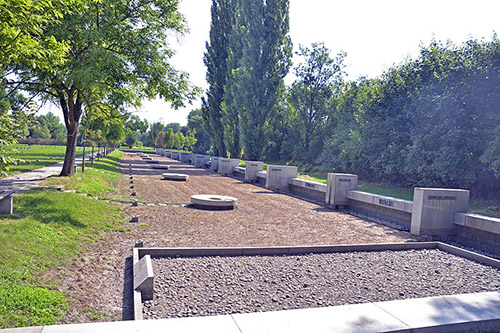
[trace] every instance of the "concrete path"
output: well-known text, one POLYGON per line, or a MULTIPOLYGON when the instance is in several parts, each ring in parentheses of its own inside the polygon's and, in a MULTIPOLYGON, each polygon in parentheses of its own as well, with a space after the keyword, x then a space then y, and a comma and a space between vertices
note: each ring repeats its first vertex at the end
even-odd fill
MULTIPOLYGON (((14 191, 17 193, 20 193, 26 191, 35 187, 42 181, 48 177, 51 176, 60 174, 61 170, 62 170, 63 162, 60 162, 46 167, 15 175, 0 179, 0 192, 5 190, 14 191)), ((80 156, 76 161, 77 165, 81 165, 82 158, 80 156)))
POLYGON ((53 326, 20 328, 0 330, 0 333, 128 333, 136 332, 204 333, 260 333, 264 332, 275 333, 299 333, 310 332, 321 333, 344 332, 467 332, 476 331, 487 332, 500 330, 500 291, 470 294, 454 295, 382 302, 282 311, 250 313, 216 316, 152 320, 78 324, 53 326))

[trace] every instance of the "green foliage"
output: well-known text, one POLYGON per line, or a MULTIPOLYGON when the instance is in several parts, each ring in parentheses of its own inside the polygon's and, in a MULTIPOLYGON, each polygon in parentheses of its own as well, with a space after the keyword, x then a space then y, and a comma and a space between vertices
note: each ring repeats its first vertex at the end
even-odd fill
POLYGON ((237 30, 238 41, 242 44, 242 55, 237 67, 232 73, 235 83, 232 88, 236 88, 237 92, 233 94, 238 102, 231 105, 238 106, 240 131, 245 154, 250 160, 257 160, 261 159, 265 148, 269 140, 269 122, 273 117, 276 110, 280 94, 284 91, 283 79, 288 72, 291 63, 292 43, 288 35, 289 25, 289 0, 273 0, 267 1, 253 0, 239 2, 238 14, 235 25, 237 30))
POLYGON ((119 213, 119 208, 111 207, 102 202, 76 194, 59 192, 54 190, 34 190, 17 195, 14 215, 0 217, 0 241, 3 245, 0 255, 0 328, 8 327, 59 324, 64 318, 64 313, 69 308, 64 294, 53 287, 57 281, 47 280, 44 276, 48 269, 66 269, 74 258, 83 250, 83 245, 101 237, 102 232, 115 228, 125 220, 119 213))
POLYGON ((196 130, 196 141, 192 149, 194 153, 205 154, 210 148, 210 137, 205 129, 205 124, 203 118, 202 109, 194 109, 189 113, 188 118, 187 128, 191 131, 196 130))
POLYGON ((192 100, 199 92, 187 80, 187 74, 176 70, 168 61, 174 52, 169 48, 167 37, 170 32, 182 33, 186 30, 183 18, 178 11, 178 0, 145 0, 138 3, 124 0, 105 0, 101 1, 83 0, 71 6, 72 11, 60 18, 60 22, 53 22, 45 26, 44 36, 55 41, 65 41, 69 46, 68 52, 64 53, 63 63, 57 63, 50 68, 25 66, 19 66, 15 72, 21 80, 7 80, 7 84, 17 86, 34 94, 39 94, 59 104, 63 113, 67 130, 67 152, 63 168, 62 175, 70 175, 73 171, 74 150, 79 125, 85 106, 91 108, 106 108, 121 111, 130 106, 139 106, 144 98, 160 97, 171 102, 174 107, 182 107, 186 100, 192 100))
POLYGON ((207 68, 206 78, 209 85, 207 92, 206 98, 202 98, 202 116, 205 122, 205 128, 212 142, 215 156, 219 156, 226 157, 226 148, 224 140, 223 111, 221 107, 224 97, 227 77, 228 73, 229 41, 229 37, 232 32, 236 5, 236 0, 212 0, 211 13, 210 40, 206 44, 206 51, 204 55, 204 63, 207 68))
POLYGON ((390 69, 379 78, 345 84, 335 98, 335 117, 329 124, 329 132, 325 137, 325 147, 318 162, 330 165, 341 171, 358 173, 364 178, 406 187, 420 186, 464 188, 470 189, 475 197, 493 197, 500 189, 498 156, 500 119, 498 110, 500 91, 500 42, 495 36, 491 42, 471 40, 460 46, 435 42, 421 49, 420 57, 390 69))
POLYGON ((33 121, 32 116, 21 112, 17 112, 10 114, 3 110, 0 110, 0 176, 6 176, 11 164, 18 162, 20 162, 13 156, 17 151, 11 147, 17 143, 16 137, 25 131, 28 125, 33 121))
POLYGON ((26 62, 31 68, 50 68, 55 64, 59 64, 65 61, 63 57, 68 50, 68 44, 64 41, 59 41, 50 36, 44 35, 44 28, 50 24, 58 23, 64 14, 68 13, 71 5, 77 2, 72 0, 40 1, 30 0, 0 0, 0 74, 3 76, 4 71, 9 67, 19 63, 26 62))
POLYGON ((304 160, 309 160, 320 153, 322 149, 325 126, 331 122, 332 115, 331 111, 332 101, 338 87, 342 81, 343 67, 342 63, 346 53, 339 53, 335 59, 330 58, 330 51, 325 47, 323 43, 313 43, 310 49, 300 45, 300 52, 296 53, 304 59, 304 63, 299 64, 295 69, 297 79, 292 85, 289 92, 290 98, 290 102, 293 106, 298 116, 299 122, 298 130, 303 141, 297 148, 301 148, 304 160))
POLYGON ((70 190, 75 190, 80 193, 84 193, 101 198, 111 198, 116 191, 114 186, 120 179, 122 174, 116 167, 123 155, 123 152, 116 150, 104 157, 99 159, 99 161, 94 161, 91 167, 87 161, 86 164, 87 166, 84 173, 77 173, 76 175, 65 177, 50 177, 43 181, 42 185, 64 185, 65 189, 70 190))

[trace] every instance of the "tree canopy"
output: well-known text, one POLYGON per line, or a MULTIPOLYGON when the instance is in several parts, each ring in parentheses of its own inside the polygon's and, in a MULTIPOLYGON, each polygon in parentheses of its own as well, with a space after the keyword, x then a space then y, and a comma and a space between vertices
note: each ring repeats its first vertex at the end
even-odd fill
POLYGON ((24 61, 14 69, 19 79, 7 80, 7 83, 56 102, 62 110, 67 131, 67 140, 65 161, 61 175, 70 175, 73 171, 77 132, 85 106, 91 108, 100 108, 107 107, 119 110, 140 105, 143 99, 160 97, 171 102, 174 107, 179 107, 196 95, 197 91, 188 81, 187 74, 174 69, 168 61, 174 52, 169 48, 167 34, 173 32, 181 34, 186 31, 184 20, 178 11, 178 0, 145 0, 140 2, 121 0, 84 0, 72 4, 71 11, 64 14, 59 21, 49 23, 44 26, 43 37, 68 45, 67 50, 64 54, 63 61, 49 68, 32 66, 24 61))

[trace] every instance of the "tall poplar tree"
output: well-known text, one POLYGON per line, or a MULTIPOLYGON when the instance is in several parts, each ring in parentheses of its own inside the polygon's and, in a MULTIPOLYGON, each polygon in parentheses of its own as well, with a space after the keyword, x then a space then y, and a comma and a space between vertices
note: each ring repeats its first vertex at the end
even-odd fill
POLYGON ((246 155, 249 159, 261 159, 269 137, 269 128, 268 123, 277 105, 280 93, 284 90, 283 79, 286 75, 291 65, 292 43, 288 34, 289 30, 289 0, 246 0, 239 3, 239 10, 236 20, 237 28, 241 29, 242 55, 238 68, 232 72, 236 80, 238 92, 237 97, 238 101, 241 137, 246 155))
POLYGON ((206 78, 209 85, 206 96, 202 101, 202 115, 205 122, 205 126, 213 145, 214 151, 214 155, 226 157, 227 151, 224 140, 224 128, 223 121, 224 113, 220 106, 223 102, 228 68, 227 63, 229 49, 228 44, 229 36, 232 30, 234 19, 234 12, 235 0, 212 0, 211 15, 210 42, 206 44, 206 51, 204 55, 204 62, 207 69, 206 78))

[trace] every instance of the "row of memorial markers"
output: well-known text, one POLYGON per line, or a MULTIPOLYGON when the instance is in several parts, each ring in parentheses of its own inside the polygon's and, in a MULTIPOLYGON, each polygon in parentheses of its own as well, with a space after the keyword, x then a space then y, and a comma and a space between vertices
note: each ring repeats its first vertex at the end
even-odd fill
POLYGON ((318 187, 318 191, 325 191, 325 203, 333 207, 348 206, 352 200, 359 200, 372 205, 381 206, 396 211, 411 213, 411 232, 416 235, 423 235, 434 236, 451 234, 455 233, 457 216, 467 213, 469 202, 469 191, 460 189, 420 188, 414 188, 414 202, 357 191, 357 175, 349 174, 329 173, 327 185, 321 184, 297 179, 298 168, 294 166, 286 166, 268 165, 267 171, 263 171, 264 162, 258 161, 247 161, 246 168, 239 168, 240 159, 222 158, 213 156, 166 150, 157 148, 156 154, 178 160, 184 163, 190 163, 198 167, 209 168, 224 175, 232 175, 236 172, 244 173, 246 181, 254 182, 265 179, 265 187, 274 190, 287 190, 291 183, 303 182, 305 187, 312 188, 318 187))

